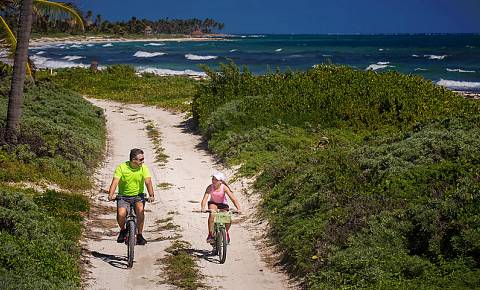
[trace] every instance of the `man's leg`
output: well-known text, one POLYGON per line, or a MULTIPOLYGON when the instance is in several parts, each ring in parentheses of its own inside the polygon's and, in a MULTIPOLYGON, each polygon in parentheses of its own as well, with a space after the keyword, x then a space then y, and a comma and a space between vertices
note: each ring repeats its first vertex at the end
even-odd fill
POLYGON ((123 207, 117 207, 117 222, 121 230, 125 230, 125 226, 127 213, 127 209, 123 207))
POLYGON ((118 205, 120 204, 117 204, 117 221, 120 228, 120 232, 117 238, 117 242, 120 243, 124 242, 125 238, 127 235, 127 231, 125 225, 126 221, 127 209, 124 207, 118 205))
POLYGON ((145 245, 147 242, 143 236, 142 234, 143 230, 144 222, 144 205, 143 201, 141 201, 135 203, 135 211, 137 218, 137 242, 136 240, 137 245, 145 245))
POLYGON ((137 232, 138 234, 142 234, 144 225, 144 203, 140 201, 135 203, 135 211, 137 218, 137 232))

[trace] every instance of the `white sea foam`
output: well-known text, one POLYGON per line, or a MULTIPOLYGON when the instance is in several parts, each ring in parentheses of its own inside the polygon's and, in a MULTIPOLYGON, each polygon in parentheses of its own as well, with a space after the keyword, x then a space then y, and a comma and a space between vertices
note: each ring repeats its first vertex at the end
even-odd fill
POLYGON ((447 68, 446 70, 450 72, 454 72, 467 73, 475 73, 475 71, 469 70, 457 69, 453 69, 447 68))
POLYGON ((86 44, 87 47, 93 47, 95 45, 93 44, 89 43, 91 44, 86 44))
POLYGON ((377 62, 376 64, 372 64, 368 66, 365 70, 373 70, 373 71, 386 68, 389 67, 395 67, 391 65, 390 64, 389 66, 390 62, 377 62))
POLYGON ((278 48, 280 49, 277 49, 274 51, 278 52, 282 51, 282 48, 278 48))
POLYGON ((62 58, 63 59, 70 61, 81 59, 86 57, 80 56, 69 56, 69 55, 62 58))
POLYGON ((181 71, 175 70, 156 68, 140 68, 139 67, 138 72, 143 73, 151 73, 162 76, 169 75, 181 75, 194 76, 207 77, 206 73, 197 71, 189 70, 185 70, 181 71))
POLYGON ((428 71, 428 69, 422 68, 415 68, 414 71, 428 71))
POLYGON ((412 57, 418 58, 419 56, 420 55, 413 54, 412 57))
POLYGON ((378 51, 384 51, 384 49, 383 48, 379 48, 378 51))
POLYGON ((39 55, 47 53, 44 51, 40 51, 35 54, 39 55))
POLYGON ((323 57, 332 57, 332 55, 326 54, 322 54, 323 57))
POLYGON ((69 47, 71 48, 80 48, 84 46, 82 45, 74 44, 69 47))
POLYGON ((237 49, 232 49, 228 52, 233 52, 237 51, 237 49))
POLYGON ((163 46, 166 44, 164 43, 153 42, 149 43, 143 45, 145 46, 163 46))
POLYGON ((37 68, 60 68, 79 67, 83 67, 85 68, 90 66, 88 65, 79 63, 75 63, 68 61, 51 59, 36 55, 33 55, 31 58, 37 68))
POLYGON ((475 47, 470 45, 466 45, 466 48, 475 48, 475 47))
POLYGON ((114 45, 112 43, 109 43, 102 45, 102 47, 111 47, 114 45))
POLYGON ((480 82, 472 82, 462 81, 446 80, 442 79, 436 83, 438 84, 436 85, 444 86, 453 89, 480 89, 480 82))
POLYGON ((203 56, 191 54, 185 54, 185 58, 191 60, 205 60, 216 59, 219 57, 217 56, 203 56))
POLYGON ((424 55, 424 57, 432 60, 442 60, 446 58, 448 56, 446 55, 424 55))
POLYGON ((149 58, 159 56, 165 55, 167 53, 161 52, 152 52, 138 51, 132 56, 143 58, 149 58))

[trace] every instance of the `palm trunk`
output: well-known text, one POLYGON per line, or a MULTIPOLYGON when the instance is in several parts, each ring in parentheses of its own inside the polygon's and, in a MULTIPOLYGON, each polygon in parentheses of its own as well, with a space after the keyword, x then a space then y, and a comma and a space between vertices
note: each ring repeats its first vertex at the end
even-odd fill
POLYGON ((24 84, 26 76, 26 70, 28 55, 28 49, 32 23, 33 7, 33 0, 23 0, 20 13, 18 32, 17 39, 17 44, 14 59, 13 78, 12 76, 11 88, 9 96, 8 110, 7 115, 7 125, 5 133, 5 140, 10 144, 15 144, 17 141, 17 132, 19 128, 21 113, 22 100, 23 96, 24 84))

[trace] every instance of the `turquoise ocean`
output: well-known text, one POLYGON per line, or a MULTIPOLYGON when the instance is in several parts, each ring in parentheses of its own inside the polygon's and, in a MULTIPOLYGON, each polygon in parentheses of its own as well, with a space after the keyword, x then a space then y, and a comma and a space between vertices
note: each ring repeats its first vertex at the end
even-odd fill
POLYGON ((30 52, 37 68, 52 68, 81 66, 88 67, 92 61, 97 61, 102 66, 117 64, 130 64, 140 71, 152 72, 161 75, 185 74, 190 75, 205 75, 198 64, 204 64, 217 69, 220 63, 226 63, 230 59, 239 65, 246 65, 252 73, 259 74, 277 70, 287 70, 300 71, 307 70, 318 64, 329 63, 348 66, 361 70, 369 69, 379 72, 393 70, 401 73, 419 75, 438 84, 453 89, 480 92, 480 34, 461 34, 422 35, 236 35, 228 36, 221 40, 197 41, 166 41, 120 42, 51 44, 33 47, 30 52))

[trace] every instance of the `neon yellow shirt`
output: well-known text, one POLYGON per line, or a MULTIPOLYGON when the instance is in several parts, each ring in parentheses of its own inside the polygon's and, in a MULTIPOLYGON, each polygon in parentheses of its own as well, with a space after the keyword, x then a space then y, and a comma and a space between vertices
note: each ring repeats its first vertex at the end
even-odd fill
POLYGON ((127 161, 117 166, 114 173, 114 177, 119 178, 118 190, 120 195, 130 196, 134 196, 144 192, 144 186, 145 178, 151 177, 148 167, 144 164, 137 168, 132 168, 130 165, 130 161, 127 161))

